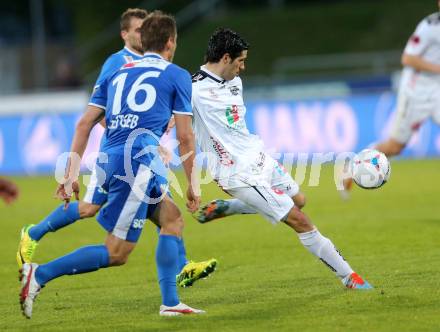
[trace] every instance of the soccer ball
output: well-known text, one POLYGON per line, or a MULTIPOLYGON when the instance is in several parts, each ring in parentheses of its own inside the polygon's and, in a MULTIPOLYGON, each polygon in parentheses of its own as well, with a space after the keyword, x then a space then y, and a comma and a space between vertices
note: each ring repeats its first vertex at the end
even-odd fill
POLYGON ((352 177, 355 183, 362 188, 367 189, 375 189, 384 185, 389 179, 391 172, 390 164, 386 156, 382 153, 373 149, 364 149, 353 158, 352 163, 352 177))

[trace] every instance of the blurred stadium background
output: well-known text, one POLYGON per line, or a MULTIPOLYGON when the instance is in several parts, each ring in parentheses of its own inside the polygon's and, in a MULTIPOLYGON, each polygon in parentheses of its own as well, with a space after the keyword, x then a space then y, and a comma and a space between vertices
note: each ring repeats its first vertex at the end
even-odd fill
MULTIPOLYGON (((395 106, 395 93, 399 78, 400 56, 407 39, 420 19, 435 10, 435 2, 431 0, 331 1, 259 0, 140 1, 136 0, 120 1, 31 0, 0 4, 0 43, 2 50, 0 57, 0 174, 26 174, 51 173, 57 156, 68 149, 75 122, 84 109, 93 84, 106 57, 123 46, 119 34, 119 15, 128 7, 141 7, 150 10, 158 8, 176 15, 179 26, 179 44, 175 62, 193 72, 202 64, 207 38, 217 26, 228 26, 241 32, 252 44, 244 78, 249 128, 262 136, 269 148, 282 152, 321 152, 357 151, 387 135, 391 114, 395 106)), ((405 151, 406 157, 432 157, 440 154, 440 129, 427 122, 405 151)), ((89 151, 96 151, 102 130, 96 129, 89 151)))
MULTIPOLYGON (((256 216, 237 216, 201 227, 185 212, 187 246, 190 257, 196 260, 215 257, 220 261, 219 269, 212 278, 180 293, 184 302, 208 310, 207 316, 177 320, 162 320, 157 314, 159 295, 155 270, 153 245, 157 238, 155 230, 149 225, 126 267, 54 281, 39 298, 31 322, 21 318, 18 304, 15 255, 19 231, 23 224, 38 222, 60 203, 51 199, 56 185, 53 174, 57 157, 69 149, 75 123, 85 109, 93 84, 106 57, 123 47, 119 32, 119 16, 128 7, 159 9, 175 14, 179 25, 178 47, 175 62, 193 73, 202 62, 208 37, 217 26, 227 26, 237 30, 251 43, 247 68, 243 76, 248 127, 263 137, 268 147, 278 152, 301 153, 357 151, 387 135, 395 102, 400 70, 400 56, 408 38, 422 18, 437 10, 436 0, 153 0, 149 1, 22 0, 0 3, 0 175, 11 175, 21 190, 20 199, 8 208, 0 201, 2 233, 0 276, 0 330, 69 331, 73 330, 172 331, 437 331, 440 323, 438 312, 440 260, 438 241, 440 236, 438 195, 440 143, 440 129, 430 122, 425 123, 406 149, 401 161, 392 161, 393 172, 390 183, 376 191, 355 190, 350 202, 342 202, 336 192, 331 167, 324 167, 319 185, 302 185, 308 199, 307 212, 325 234, 331 237, 354 267, 377 288, 371 293, 344 292, 339 282, 318 262, 309 255, 285 226, 273 227, 256 216)), ((85 244, 102 242, 103 230, 94 222, 79 222, 41 242, 36 257, 37 262, 45 262, 85 244)), ((204 202, 225 195, 213 183, 202 187, 204 202)), ((88 148, 89 153, 97 150, 102 129, 96 127, 88 148)), ((183 207, 184 201, 176 194, 176 201, 183 207)))

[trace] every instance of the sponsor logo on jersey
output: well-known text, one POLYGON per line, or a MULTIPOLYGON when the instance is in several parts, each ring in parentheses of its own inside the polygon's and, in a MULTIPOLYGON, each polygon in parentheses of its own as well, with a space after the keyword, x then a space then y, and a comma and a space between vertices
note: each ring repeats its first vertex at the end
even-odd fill
POLYGON ((132 224, 132 228, 137 229, 141 229, 143 228, 146 221, 145 219, 134 219, 132 224))
POLYGON ((102 187, 98 187, 98 190, 97 188, 98 193, 103 194, 107 194, 107 190, 106 192, 102 187))
POLYGON ((246 127, 246 125, 242 115, 241 118, 239 112, 239 107, 236 105, 226 106, 225 114, 227 121, 227 127, 230 131, 231 136, 232 135, 238 135, 241 130, 246 127))
POLYGON ((237 105, 227 106, 225 114, 228 122, 230 126, 231 125, 239 121, 240 119, 238 112, 238 107, 237 105))
POLYGON ((209 91, 211 97, 215 99, 218 99, 219 97, 215 92, 213 88, 211 88, 207 91, 209 91))
POLYGON ((222 165, 226 166, 230 166, 234 164, 234 162, 229 152, 225 150, 221 143, 217 141, 211 136, 210 137, 213 143, 213 145, 212 145, 220 160, 219 160, 222 165))

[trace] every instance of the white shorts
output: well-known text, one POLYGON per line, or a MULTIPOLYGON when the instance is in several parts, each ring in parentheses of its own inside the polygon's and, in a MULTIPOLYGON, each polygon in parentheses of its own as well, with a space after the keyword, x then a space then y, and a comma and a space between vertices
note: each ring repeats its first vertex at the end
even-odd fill
POLYGON ((438 124, 440 125, 440 99, 437 95, 438 92, 434 93, 416 93, 412 91, 403 90, 399 92, 397 101, 396 114, 390 135, 390 137, 403 144, 407 144, 413 134, 413 133, 417 131, 424 121, 430 117, 438 124))
POLYGON ((276 223, 284 219, 294 205, 292 197, 299 193, 299 186, 286 171, 282 165, 266 154, 263 170, 260 174, 253 176, 247 174, 238 174, 233 176, 235 187, 226 189, 225 191, 254 209, 265 218, 271 222, 276 223))

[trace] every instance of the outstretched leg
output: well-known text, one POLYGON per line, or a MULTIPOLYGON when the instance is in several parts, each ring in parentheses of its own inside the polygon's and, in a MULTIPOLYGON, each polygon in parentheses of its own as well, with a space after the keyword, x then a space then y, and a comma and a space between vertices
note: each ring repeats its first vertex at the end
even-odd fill
MULTIPOLYGON (((214 200, 209 203, 201 208, 195 218, 201 223, 206 223, 211 221, 217 219, 238 214, 258 214, 258 211, 254 208, 248 205, 239 199, 235 198, 223 200, 221 199, 214 200)), ((306 202, 305 195, 301 191, 292 196, 295 206, 301 209, 305 206, 306 202)))
POLYGON ((308 216, 297 208, 293 207, 285 219, 285 223, 296 231, 301 242, 307 250, 317 257, 339 277, 344 285, 349 288, 365 289, 373 288, 358 275, 354 272, 350 266, 333 244, 331 240, 323 236, 311 222, 308 216))
POLYGON ((70 203, 66 209, 63 203, 59 206, 45 218, 42 221, 35 225, 26 225, 22 228, 16 258, 20 269, 23 263, 31 263, 39 241, 49 232, 55 232, 62 228, 74 223, 78 220, 85 218, 92 217, 98 212, 102 205, 79 201, 70 203))

